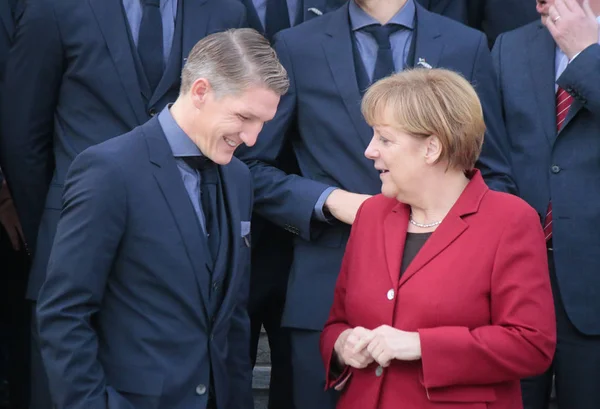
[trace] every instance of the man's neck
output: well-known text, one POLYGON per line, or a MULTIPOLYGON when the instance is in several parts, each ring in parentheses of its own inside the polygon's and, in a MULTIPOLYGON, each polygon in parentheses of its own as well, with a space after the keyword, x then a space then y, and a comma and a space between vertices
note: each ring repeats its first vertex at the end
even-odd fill
POLYGON ((398 12, 405 5, 408 0, 355 0, 356 2, 364 11, 383 25, 389 22, 398 12))

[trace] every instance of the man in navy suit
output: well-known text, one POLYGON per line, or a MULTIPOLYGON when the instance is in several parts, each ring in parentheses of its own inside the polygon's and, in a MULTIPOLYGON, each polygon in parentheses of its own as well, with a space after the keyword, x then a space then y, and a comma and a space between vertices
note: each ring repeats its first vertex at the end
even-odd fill
POLYGON ((200 408, 236 409, 253 407, 252 376, 249 353, 250 326, 247 311, 250 258, 250 221, 253 197, 249 170, 232 154, 240 144, 253 145, 264 122, 273 119, 281 96, 289 86, 287 75, 265 37, 248 28, 210 35, 194 46, 183 69, 180 95, 174 104, 163 109, 157 117, 126 134, 90 148, 76 157, 67 175, 63 208, 50 258, 47 278, 39 294, 38 313, 43 356, 56 409, 177 409, 200 408))
POLYGON ((536 4, 542 20, 500 36, 494 45, 493 56, 501 91, 505 122, 511 145, 515 179, 521 196, 538 211, 546 233, 551 281, 553 286, 557 321, 557 347, 553 365, 547 373, 537 378, 525 380, 522 384, 525 409, 547 409, 554 374, 559 409, 596 409, 600 407, 600 314, 600 274, 600 233, 600 208, 597 203, 600 199, 600 63, 600 0, 541 0, 536 4))
POLYGON ((488 130, 479 165, 490 186, 499 190, 514 191, 498 96, 485 35, 460 24, 427 11, 412 0, 351 2, 335 11, 280 33, 274 47, 290 75, 291 89, 282 99, 276 117, 265 126, 258 144, 240 155, 250 167, 255 185, 255 212, 296 235, 293 261, 282 325, 291 328, 295 408, 333 408, 335 396, 323 392, 325 377, 319 351, 319 336, 330 309, 334 287, 351 224, 358 208, 368 196, 379 193, 381 185, 379 174, 362 154, 372 137, 372 130, 363 119, 360 110, 361 93, 377 78, 409 67, 446 67, 462 73, 475 84, 482 99, 488 130), (291 139, 302 175, 290 175, 275 167, 279 152, 287 137, 291 139))
MULTIPOLYGON (((182 63, 194 44, 208 34, 231 28, 246 26, 245 8, 236 0, 65 0, 41 0, 28 2, 15 34, 15 40, 6 71, 1 143, 5 175, 11 188, 33 262, 26 297, 35 301, 45 276, 48 258, 60 213, 61 201, 67 169, 76 155, 89 147, 126 132, 145 122, 178 96, 182 63)), ((47 388, 34 332, 32 353, 33 377, 32 408, 49 408, 47 388)))

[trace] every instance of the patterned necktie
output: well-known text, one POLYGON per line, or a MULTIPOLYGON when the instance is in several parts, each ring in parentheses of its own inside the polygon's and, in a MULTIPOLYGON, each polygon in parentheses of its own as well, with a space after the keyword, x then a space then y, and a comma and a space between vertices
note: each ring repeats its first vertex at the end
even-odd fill
POLYGON ((143 11, 138 40, 138 53, 145 73, 152 92, 155 90, 162 77, 164 68, 163 45, 163 32, 162 19, 160 7, 160 0, 142 0, 143 11))
MULTIPOLYGON (((565 121, 573 101, 573 97, 563 89, 559 87, 557 91, 556 98, 556 116, 557 132, 560 131, 565 121)), ((544 222, 544 234, 547 242, 552 238, 552 204, 550 201, 548 208, 546 216, 544 222)))
POLYGON ((362 31, 369 33, 376 40, 378 47, 377 57, 374 70, 373 77, 371 82, 373 83, 394 73, 395 69, 390 40, 390 35, 402 28, 402 26, 394 24, 383 25, 375 24, 364 27, 362 31))

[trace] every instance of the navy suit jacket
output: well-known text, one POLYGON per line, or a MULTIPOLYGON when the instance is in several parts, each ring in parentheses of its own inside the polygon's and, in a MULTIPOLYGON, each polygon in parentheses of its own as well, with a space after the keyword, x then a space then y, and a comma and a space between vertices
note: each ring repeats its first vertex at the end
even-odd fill
POLYGON ((208 34, 246 25, 245 8, 236 0, 182 0, 175 28, 183 26, 179 41, 174 41, 171 56, 162 79, 153 95, 147 95, 139 80, 121 0, 40 0, 28 2, 15 34, 15 42, 6 71, 6 97, 3 104, 2 136, 0 140, 4 161, 5 175, 14 189, 12 193, 30 250, 35 253, 27 297, 35 299, 44 279, 47 261, 61 208, 61 199, 66 173, 74 157, 88 147, 125 133, 145 122, 178 96, 182 64, 192 47, 208 34))
POLYGON ((555 86, 555 43, 548 30, 541 23, 535 22, 503 35, 497 39, 493 52, 494 62, 501 89, 503 111, 512 149, 512 159, 515 177, 520 195, 544 217, 549 203, 552 199, 554 258, 558 283, 562 299, 569 318, 579 331, 589 335, 600 335, 600 300, 598 293, 600 286, 600 234, 598 230, 600 223, 600 134, 600 45, 593 45, 585 50, 569 64, 557 83, 575 98, 563 127, 558 134, 556 128, 555 86))
MULTIPOLYGON (((341 223, 325 224, 313 220, 313 211, 318 198, 326 188, 333 186, 357 193, 380 194, 381 185, 379 174, 363 154, 372 136, 372 130, 363 119, 360 109, 361 98, 355 73, 347 4, 336 11, 279 33, 275 45, 278 56, 290 75, 291 89, 282 98, 275 118, 265 125, 256 145, 240 155, 250 167, 255 185, 255 212, 297 235, 283 324, 292 327, 320 330, 325 322, 333 298, 333 290, 350 227, 341 223), (286 174, 274 166, 289 129, 296 122, 298 127, 290 134, 302 176, 286 174)), ((454 69, 474 83, 482 100, 488 131, 479 165, 490 186, 498 190, 514 191, 507 156, 508 150, 490 54, 483 34, 417 6, 418 21, 415 58, 423 58, 433 66, 454 69)))
MULTIPOLYGON (((0 79, 0 96, 3 92, 5 63, 7 59, 12 42, 12 38, 14 29, 14 23, 11 8, 7 0, 0 2, 0 79)), ((1 169, 3 165, 2 156, 0 153, 0 190, 1 189, 4 177, 1 169)), ((0 152, 2 149, 0 146, 0 152)))
POLYGON ((469 3, 468 7, 469 17, 468 21, 469 25, 482 31, 487 35, 490 47, 493 45, 496 39, 500 34, 520 27, 539 19, 540 17, 536 10, 536 2, 532 0, 467 0, 469 3))
POLYGON ((224 300, 216 315, 210 316, 209 293, 212 286, 207 264, 207 251, 203 251, 202 231, 167 141, 156 118, 129 133, 86 150, 75 159, 67 177, 63 210, 50 259, 47 278, 40 292, 38 303, 38 320, 42 353, 54 401, 58 409, 185 409, 206 406, 211 365, 218 407, 226 409, 252 408, 251 371, 249 352, 249 321, 246 309, 249 288, 250 236, 241 226, 250 221, 252 206, 251 176, 246 166, 237 159, 220 168, 228 224, 221 226, 221 247, 214 269, 229 277, 224 300))
POLYGON ((468 24, 469 8, 468 0, 416 0, 429 11, 442 15, 464 24, 468 24))

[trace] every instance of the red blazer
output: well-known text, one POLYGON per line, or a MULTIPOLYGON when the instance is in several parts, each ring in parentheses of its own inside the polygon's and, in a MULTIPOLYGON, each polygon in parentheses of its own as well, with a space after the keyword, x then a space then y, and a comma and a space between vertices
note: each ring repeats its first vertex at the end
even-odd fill
MULTIPOLYGON (((419 331, 423 358, 414 362, 394 361, 383 370, 375 363, 362 370, 350 368, 351 377, 345 385, 337 409, 443 409, 522 409, 519 379, 543 373, 549 366, 555 350, 556 337, 555 319, 544 238, 539 215, 519 197, 489 190, 478 171, 474 176, 457 202, 411 263, 400 279, 399 274, 410 209, 407 205, 380 195, 367 200, 361 208, 353 226, 336 287, 333 306, 321 338, 321 349, 326 368, 330 368, 334 344, 342 331, 358 326, 373 329, 381 325, 388 325, 406 331, 419 331)), ((329 375, 326 387, 331 387, 338 381, 329 375)))

